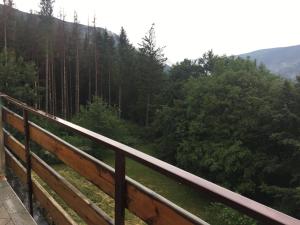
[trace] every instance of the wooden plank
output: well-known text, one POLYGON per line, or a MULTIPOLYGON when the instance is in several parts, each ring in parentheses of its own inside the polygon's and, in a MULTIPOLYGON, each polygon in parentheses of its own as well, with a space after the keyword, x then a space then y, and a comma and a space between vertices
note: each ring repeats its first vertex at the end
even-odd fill
POLYGON ((67 214, 64 210, 54 199, 38 182, 33 179, 33 192, 36 199, 39 203, 42 208, 44 208, 49 215, 51 219, 55 224, 56 225, 76 225, 77 223, 71 218, 69 214, 67 214))
POLYGON ((26 157, 25 148, 23 144, 22 144, 16 139, 5 129, 3 129, 4 137, 4 142, 5 146, 19 158, 22 162, 26 162, 26 157))
MULTIPOLYGON (((98 160, 90 156, 73 146, 69 144, 47 131, 30 122, 30 133, 33 140, 51 153, 55 155, 61 160, 80 174, 100 188, 102 190, 112 197, 114 197, 114 169, 110 167, 98 160)), ((177 206, 161 196, 139 184, 128 177, 126 179, 126 207, 133 213, 147 223, 161 225, 178 224, 182 225, 201 224, 208 224, 197 217, 177 206), (176 222, 169 223, 174 220, 176 222)), ((22 122, 19 117, 11 121, 23 123, 22 122)))
POLYGON ((5 176, 5 158, 4 141, 3 127, 2 110, 2 101, 0 98, 0 178, 5 176))
POLYGON ((125 218, 126 198, 126 160, 124 155, 120 152, 116 152, 115 157, 115 225, 124 225, 125 223, 125 218))
MULTIPOLYGON (((84 220, 89 224, 113 224, 112 220, 101 210, 93 203, 86 198, 83 194, 61 176, 34 154, 32 154, 32 168, 56 193, 60 195, 65 202, 84 220)), ((8 133, 6 130, 5 134, 7 142, 5 143, 8 148, 11 148, 14 153, 20 158, 24 161, 25 153, 25 147, 8 133)))
MULTIPOLYGON (((36 199, 39 203, 41 207, 45 209, 47 213, 47 215, 51 221, 55 221, 55 224, 60 225, 76 225, 76 223, 65 211, 53 198, 34 178, 32 179, 33 183, 33 193, 36 199)), ((7 150, 6 151, 6 157, 8 166, 9 166, 20 179, 25 185, 26 183, 26 170, 18 160, 7 150)))
POLYGON ((7 108, 6 107, 2 107, 2 117, 3 121, 9 124, 17 130, 22 133, 24 133, 24 127, 23 118, 17 114, 13 112, 7 108))
POLYGON ((53 189, 69 206, 71 208, 88 224, 93 225, 100 225, 98 224, 108 225, 113 224, 112 219, 108 217, 106 213, 105 213, 92 202, 77 189, 72 185, 63 177, 50 167, 43 161, 39 157, 32 153, 32 165, 33 171, 47 183, 49 187, 53 189))
MULTIPOLYGON (((32 152, 32 167, 35 172, 57 193, 61 196, 64 201, 83 219, 89 224, 112 224, 112 220, 102 211, 94 204, 90 201, 78 190, 61 176, 45 163, 37 156, 32 152)), ((26 158, 25 153, 25 146, 14 138, 9 132, 5 130, 4 132, 5 136, 5 145, 24 162, 26 158)))
MULTIPOLYGON (((43 129, 32 123, 30 123, 30 129, 31 139, 34 141, 46 150, 55 155, 62 161, 91 182, 93 183, 111 196, 114 196, 114 173, 106 168, 106 165, 98 160, 85 153, 47 131, 43 129)), ((3 111, 5 115, 5 122, 9 124, 20 132, 24 134, 24 129, 22 128, 23 120, 20 116, 14 113, 6 108, 4 108, 3 111)))
POLYGON ((51 115, 40 110, 35 109, 9 96, 0 93, 3 98, 9 102, 23 109, 25 109, 38 116, 62 126, 76 133, 86 137, 98 143, 106 146, 115 151, 120 151, 127 156, 159 172, 175 179, 180 182, 192 187, 210 197, 242 212, 264 223, 272 224, 289 225, 299 224, 299 220, 248 198, 220 186, 202 178, 181 169, 156 158, 109 138, 72 123, 58 117, 51 115))
POLYGON ((13 170, 15 175, 20 179, 23 184, 26 184, 27 179, 26 176, 26 170, 22 164, 13 156, 7 148, 5 148, 5 155, 8 168, 9 167, 13 170))
POLYGON ((27 193, 28 201, 28 205, 31 216, 33 216, 33 199, 32 184, 32 180, 31 171, 32 173, 31 166, 31 162, 30 143, 29 124, 28 115, 28 111, 24 109, 23 111, 23 115, 25 139, 25 147, 26 157, 26 161, 27 179, 27 189, 28 195, 27 193))

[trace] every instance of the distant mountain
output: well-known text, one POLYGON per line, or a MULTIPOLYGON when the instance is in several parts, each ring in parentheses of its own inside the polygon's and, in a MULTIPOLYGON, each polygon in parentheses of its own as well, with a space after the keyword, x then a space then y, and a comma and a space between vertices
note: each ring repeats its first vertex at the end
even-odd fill
MULTIPOLYGON (((36 13, 38 12, 30 13, 24 12, 14 8, 13 12, 15 16, 16 19, 21 21, 25 21, 27 20, 29 16, 33 16, 37 19, 35 20, 40 20, 40 16, 36 13)), ((87 25, 79 24, 79 28, 82 40, 85 36, 85 35, 88 31, 88 27, 87 25)), ((66 31, 71 31, 74 25, 74 23, 65 21, 65 27, 66 31)), ((117 45, 119 38, 120 37, 116 34, 108 30, 107 29, 107 33, 115 39, 117 45)), ((54 26, 58 26, 60 22, 61 24, 63 21, 55 17, 53 18, 54 26)), ((105 29, 100 27, 96 27, 97 31, 100 31, 102 34, 105 30, 105 29)), ((3 4, 0 4, 0 16, 3 12, 3 4)), ((91 26, 90 29, 93 29, 91 26)))
POLYGON ((266 49, 259 50, 239 55, 244 58, 250 57, 249 58, 255 60, 259 63, 265 64, 268 69, 273 72, 285 78, 291 79, 295 79, 296 75, 300 75, 300 45, 295 45, 297 46, 282 47, 266 49))

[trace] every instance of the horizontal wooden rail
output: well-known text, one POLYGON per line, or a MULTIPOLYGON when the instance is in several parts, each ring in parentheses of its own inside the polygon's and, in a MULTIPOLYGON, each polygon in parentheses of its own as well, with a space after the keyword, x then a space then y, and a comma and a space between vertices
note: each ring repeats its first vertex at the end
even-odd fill
MULTIPOLYGON (((93 203, 88 200, 83 194, 61 176, 44 162, 36 155, 32 152, 32 168, 34 172, 48 184, 50 188, 56 192, 69 206, 71 208, 88 224, 92 224, 96 225, 101 224, 113 224, 112 220, 100 209, 93 203)), ((4 131, 5 137, 4 141, 9 141, 5 145, 24 162, 25 151, 25 147, 8 133, 7 131, 4 131)))
MULTIPOLYGON (((44 148, 55 155, 61 160, 81 175, 93 183, 106 193, 112 197, 114 197, 114 169, 98 160, 90 156, 73 146, 67 143, 45 130, 30 122, 30 134, 32 139, 44 148)), ((177 225, 208 224, 177 206, 161 196, 134 181, 127 177, 126 180, 126 204, 128 209, 147 223, 152 224, 166 225, 171 224, 177 225)), ((4 131, 4 137, 5 145, 9 148, 23 160, 25 156, 24 146, 5 130, 4 131)), ((5 109, 10 116, 6 117, 14 124, 22 123, 22 118, 12 112, 5 109)), ((13 126, 17 129, 18 125, 13 126)))
MULTIPOLYGON (((33 180, 33 192, 36 199, 39 202, 40 206, 46 210, 48 215, 52 221, 55 221, 55 224, 60 225, 76 225, 76 223, 65 211, 52 197, 34 178, 33 180)), ((12 155, 8 149, 5 149, 6 162, 8 166, 9 167, 10 167, 19 178, 23 184, 26 184, 26 170, 22 164, 12 155)))
MULTIPOLYGON (((224 203, 245 213, 250 216, 268 224, 274 224, 297 225, 299 224, 299 220, 261 204, 243 196, 201 178, 155 158, 130 147, 89 130, 57 117, 48 114, 39 110, 36 110, 6 95, 2 95, 2 98, 22 109, 26 109, 34 114, 60 125, 76 133, 86 137, 115 151, 117 151, 143 164, 160 172, 161 173, 174 178, 194 188, 203 193, 212 197, 216 200, 224 203)), ((4 118, 7 117, 7 110, 5 114, 4 118)), ((23 129, 19 127, 20 129, 16 128, 20 131, 23 129)))
POLYGON ((38 157, 32 153, 32 165, 33 171, 47 183, 49 187, 57 193, 69 206, 71 208, 88 224, 98 225, 100 224, 106 225, 113 224, 113 221, 106 214, 87 198, 77 189, 67 181, 38 157))

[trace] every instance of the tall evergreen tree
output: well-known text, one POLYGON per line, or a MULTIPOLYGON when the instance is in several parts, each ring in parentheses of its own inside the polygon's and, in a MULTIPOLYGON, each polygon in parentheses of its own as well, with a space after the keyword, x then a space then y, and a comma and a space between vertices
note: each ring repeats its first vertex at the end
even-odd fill
POLYGON ((3 35, 4 45, 3 49, 4 51, 4 55, 7 62, 8 46, 8 41, 12 35, 13 32, 8 32, 14 30, 13 26, 13 7, 14 5, 13 0, 3 0, 3 13, 2 17, 3 29, 3 35))
POLYGON ((75 10, 74 15, 74 22, 73 37, 75 40, 75 68, 76 66, 75 72, 76 76, 75 81, 75 113, 79 113, 80 103, 80 78, 79 53, 80 35, 79 25, 77 12, 75 10))
POLYGON ((163 48, 157 47, 155 37, 155 30, 153 23, 146 35, 142 38, 142 42, 139 44, 140 48, 139 49, 141 56, 141 65, 140 69, 141 75, 140 79, 142 80, 140 84, 142 89, 142 94, 144 95, 145 109, 145 118, 144 123, 147 127, 149 125, 151 106, 151 102, 154 95, 158 93, 163 77, 162 78, 164 63, 167 59, 165 57, 163 53, 163 48))
POLYGON ((53 70, 51 69, 52 46, 51 38, 52 32, 53 14, 54 0, 41 0, 40 3, 40 11, 42 27, 43 27, 42 36, 43 41, 45 44, 44 48, 45 52, 45 104, 45 108, 46 112, 49 112, 49 105, 50 107, 50 112, 52 108, 51 99, 52 101, 52 94, 51 92, 52 88, 52 82, 51 75, 53 70))
POLYGON ((124 88, 126 84, 124 83, 129 80, 130 80, 130 76, 132 76, 133 72, 132 68, 133 66, 132 62, 133 48, 131 44, 129 42, 126 32, 122 26, 119 37, 118 55, 119 57, 119 69, 117 75, 118 95, 118 114, 120 119, 121 117, 123 108, 122 106, 123 102, 124 88))
POLYGON ((95 77, 94 75, 95 79, 95 96, 99 96, 98 87, 98 59, 97 42, 97 38, 96 21, 96 16, 94 16, 93 23, 93 40, 94 50, 93 48, 94 52, 94 71, 95 77))

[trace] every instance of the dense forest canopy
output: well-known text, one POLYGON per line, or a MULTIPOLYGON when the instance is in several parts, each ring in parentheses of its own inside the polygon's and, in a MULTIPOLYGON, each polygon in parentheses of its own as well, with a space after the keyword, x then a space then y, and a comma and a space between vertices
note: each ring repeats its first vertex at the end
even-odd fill
POLYGON ((125 142, 129 142, 127 125, 128 121, 142 127, 140 136, 157 144, 157 153, 162 159, 212 181, 297 217, 300 218, 300 81, 287 81, 269 72, 265 67, 247 59, 236 57, 218 56, 209 51, 197 60, 186 59, 172 66, 169 72, 164 72, 165 57, 163 53, 163 48, 156 46, 154 24, 141 40, 139 48, 133 48, 123 27, 118 36, 107 31, 95 27, 95 17, 92 26, 84 27, 78 23, 80 19, 74 12, 74 21, 72 25, 64 21, 65 15, 61 15, 59 20, 53 17, 53 0, 41 0, 39 15, 21 13, 13 9, 13 0, 8 0, 0 8, 0 47, 2 51, 0 55, 0 87, 2 91, 23 100, 37 108, 73 121, 88 128, 125 142))

